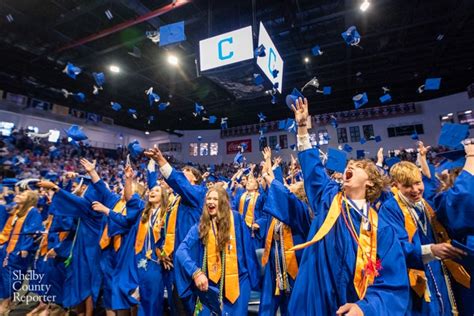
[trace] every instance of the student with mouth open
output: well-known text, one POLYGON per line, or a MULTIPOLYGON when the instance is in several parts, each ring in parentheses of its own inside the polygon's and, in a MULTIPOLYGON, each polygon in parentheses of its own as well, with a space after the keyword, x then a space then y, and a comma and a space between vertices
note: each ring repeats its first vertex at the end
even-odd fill
POLYGON ((402 273, 406 268, 402 250, 392 228, 380 219, 371 205, 379 196, 387 183, 371 160, 352 160, 344 171, 342 185, 332 180, 328 175, 320 159, 318 150, 311 147, 306 123, 309 115, 307 100, 299 98, 293 108, 298 129, 298 140, 299 160, 303 173, 305 188, 309 203, 315 215, 309 233, 307 242, 293 247, 293 250, 304 249, 293 291, 288 308, 290 315, 404 315, 408 304, 408 282, 406 274, 402 273))
POLYGON ((246 315, 251 289, 256 289, 258 285, 259 271, 256 254, 249 232, 241 215, 231 210, 228 193, 220 186, 215 186, 209 189, 205 197, 203 213, 198 224, 194 225, 178 248, 175 257, 175 272, 177 288, 181 297, 199 297, 196 301, 195 314, 208 315, 213 311, 223 315, 246 315))

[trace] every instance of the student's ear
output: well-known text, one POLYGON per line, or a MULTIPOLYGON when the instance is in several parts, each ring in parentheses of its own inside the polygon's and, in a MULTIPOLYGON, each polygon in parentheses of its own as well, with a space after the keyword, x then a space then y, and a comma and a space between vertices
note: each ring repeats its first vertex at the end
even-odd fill
POLYGON ((374 183, 372 181, 368 180, 366 184, 368 187, 373 187, 374 185, 374 183))

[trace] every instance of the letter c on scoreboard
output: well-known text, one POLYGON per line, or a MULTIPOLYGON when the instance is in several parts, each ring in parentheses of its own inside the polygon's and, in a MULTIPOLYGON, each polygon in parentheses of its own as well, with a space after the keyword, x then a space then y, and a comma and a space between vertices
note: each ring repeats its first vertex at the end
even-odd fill
POLYGON ((231 50, 227 51, 226 55, 225 53, 224 55, 223 48, 224 44, 226 43, 231 44, 233 43, 233 39, 232 37, 228 37, 228 38, 223 39, 218 42, 218 56, 220 60, 224 60, 232 58, 234 56, 234 52, 231 50))

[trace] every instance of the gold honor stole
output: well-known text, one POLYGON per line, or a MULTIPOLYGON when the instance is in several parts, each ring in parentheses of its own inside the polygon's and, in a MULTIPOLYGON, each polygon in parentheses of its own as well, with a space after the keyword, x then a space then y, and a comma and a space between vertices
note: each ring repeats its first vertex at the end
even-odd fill
MULTIPOLYGON (((106 224, 104 228, 103 233, 99 242, 101 249, 105 249, 110 243, 111 238, 108 235, 108 224, 106 224)), ((116 213, 122 213, 120 214, 125 215, 127 214, 126 207, 126 202, 124 198, 121 198, 115 205, 112 211, 116 213)), ((115 235, 117 236, 113 236, 113 246, 115 251, 119 251, 121 244, 121 236, 119 235, 115 235)))
POLYGON ((162 255, 169 256, 173 253, 174 250, 176 234, 175 235, 177 214, 181 199, 181 196, 177 195, 173 201, 170 205, 171 210, 169 216, 168 223, 166 229, 166 234, 164 243, 163 248, 162 255))
MULTIPOLYGON (((285 254, 284 252, 284 257, 287 267, 288 273, 294 281, 298 272, 298 265, 296 257, 294 250, 290 250, 294 247, 293 239, 290 226, 283 224, 283 239, 285 254)), ((262 258, 262 266, 265 266, 268 262, 272 243, 274 234, 274 230, 277 222, 277 218, 273 218, 268 231, 266 240, 265 245, 265 249, 262 258)))
MULTIPOLYGON (((141 252, 144 246, 146 237, 149 229, 149 224, 150 220, 143 223, 141 219, 143 216, 143 212, 140 218, 139 224, 136 237, 135 246, 134 245, 135 251, 135 255, 141 252)), ((161 237, 161 228, 163 224, 164 219, 158 217, 153 224, 152 231, 154 238, 155 244, 161 237)), ((152 254, 151 250, 147 250, 146 257, 150 259, 152 254)), ((157 212, 159 213, 160 211, 158 208, 157 212)), ((156 255, 159 255, 158 251, 156 255)), ((151 219, 152 214, 150 214, 151 219)))
MULTIPOLYGON (((247 226, 251 227, 254 221, 254 210, 257 199, 259 197, 259 193, 258 192, 254 192, 252 197, 249 202, 245 216, 245 222, 247 226)), ((249 192, 245 192, 241 197, 239 203, 239 212, 242 216, 243 215, 245 203, 248 193, 249 192)))
MULTIPOLYGON (((40 251, 40 255, 42 256, 46 255, 46 254, 48 250, 48 242, 49 230, 51 226, 53 221, 54 215, 50 214, 47 219, 45 224, 46 232, 42 237, 41 242, 39 246, 40 251)), ((61 242, 68 236, 69 232, 60 232, 59 235, 59 239, 61 242)))
POLYGON ((8 242, 8 245, 6 251, 8 255, 14 250, 19 239, 20 234, 25 220, 32 208, 31 206, 24 216, 17 218, 13 228, 13 221, 16 216, 17 212, 13 213, 8 219, 0 236, 0 244, 2 245, 8 242))
MULTIPOLYGON (((234 218, 233 214, 231 212, 230 219, 230 239, 227 245, 226 249, 224 249, 225 253, 224 282, 225 296, 233 305, 240 295, 239 275, 238 266, 236 240, 234 218)), ((210 228, 208 233, 207 250, 207 267, 209 279, 217 284, 221 277, 221 258, 220 253, 217 249, 216 237, 212 228, 210 228)), ((245 246, 244 244, 239 246, 245 246)))
MULTIPOLYGON (((358 246, 356 262, 356 266, 354 274, 354 286, 360 300, 363 299, 369 285, 373 284, 375 277, 378 275, 376 267, 377 238, 378 216, 376 212, 373 208, 370 208, 369 213, 369 218, 370 224, 367 230, 361 222, 358 240, 358 246)), ((325 237, 333 227, 342 212, 342 192, 339 192, 334 198, 332 202, 326 218, 317 232, 311 240, 305 243, 295 246, 289 250, 300 250, 316 243, 325 237)))
MULTIPOLYGON (((421 270, 412 269, 408 269, 409 280, 411 288, 416 292, 419 297, 424 297, 426 302, 430 302, 429 291, 427 285, 427 280, 425 272, 421 270)), ((433 231, 437 243, 444 242, 450 242, 449 236, 445 228, 437 221, 435 213, 428 203, 423 200, 424 205, 427 212, 427 216, 433 231), (440 237, 444 235, 444 239, 440 237)), ((466 288, 470 288, 470 276, 463 266, 450 259, 445 259, 443 262, 455 280, 466 288)), ((405 229, 408 235, 408 241, 412 242, 413 237, 417 229, 417 225, 414 221, 406 205, 401 200, 397 193, 394 197, 403 214, 405 229)))

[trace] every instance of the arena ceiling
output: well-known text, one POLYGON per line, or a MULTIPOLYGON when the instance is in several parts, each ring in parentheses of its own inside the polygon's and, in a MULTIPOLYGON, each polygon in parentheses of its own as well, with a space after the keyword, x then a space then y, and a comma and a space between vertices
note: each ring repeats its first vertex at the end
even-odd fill
POLYGON ((116 124, 142 130, 219 128, 219 122, 213 125, 193 115, 195 101, 201 103, 210 115, 229 118, 228 126, 237 126, 259 122, 257 114, 262 111, 269 120, 283 119, 292 115, 285 104, 285 97, 294 87, 300 88, 315 75, 323 86, 332 86, 332 94, 327 96, 310 89, 305 89, 305 95, 309 98, 311 114, 353 109, 352 96, 366 91, 370 100, 366 107, 381 105, 378 99, 382 93, 382 86, 389 87, 393 103, 417 101, 464 91, 474 77, 474 0, 438 0, 422 1, 370 0, 372 6, 364 13, 358 8, 362 0, 288 0, 284 1, 262 0, 191 0, 186 4, 170 8, 170 4, 182 1, 122 0, 2 0, 0 6, 0 89, 29 95, 113 118, 116 124), (250 99, 242 100, 204 74, 197 73, 195 61, 198 56, 198 42, 203 39, 249 25, 254 25, 255 36, 260 20, 264 23, 285 62, 283 81, 283 94, 278 96, 277 104, 272 104, 270 96, 261 91, 250 99), (145 36, 146 31, 157 30, 160 26, 184 20, 187 40, 175 46, 160 47, 145 36), (362 36, 360 47, 346 46, 340 34, 354 24, 362 36), (164 112, 149 106, 144 91, 151 86, 169 106, 164 112), (417 89, 428 77, 442 77, 441 90, 419 94, 417 89), (107 76, 104 90, 97 95, 92 95, 92 72, 102 72, 107 76), (83 73, 74 81, 63 74, 62 70, 68 61, 83 69, 83 73), (165 11, 159 16, 118 31, 119 26, 152 13, 161 8, 165 11), (111 101, 119 102, 126 108, 137 108, 138 119, 131 118, 125 111, 113 112, 110 106, 111 101), (85 92, 87 100, 83 104, 75 102, 72 98, 64 99, 61 88, 73 92, 85 92), (171 52, 180 58, 180 67, 174 67, 167 63, 166 56, 171 52), (104 30, 111 30, 110 34, 82 44, 81 39, 104 34, 104 30), (311 56, 311 48, 319 44, 324 54, 320 56, 311 56), (108 67, 112 64, 119 65, 122 71, 118 74, 109 73, 108 67), (156 119, 149 126, 146 118, 152 114, 156 119), (105 10, 112 12, 113 19, 106 17, 105 10))

